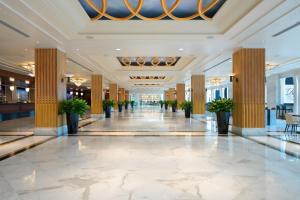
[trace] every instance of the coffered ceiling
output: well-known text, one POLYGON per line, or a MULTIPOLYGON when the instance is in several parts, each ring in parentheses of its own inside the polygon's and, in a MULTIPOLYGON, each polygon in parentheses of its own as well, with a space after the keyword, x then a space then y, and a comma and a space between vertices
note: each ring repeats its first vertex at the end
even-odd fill
MULTIPOLYGON (((192 74, 206 73, 207 77, 228 76, 231 72, 231 64, 230 59, 233 51, 242 47, 253 47, 266 48, 268 62, 278 65, 290 62, 300 58, 300 43, 299 39, 300 29, 296 24, 300 21, 300 2, 295 0, 249 0, 245 1, 237 0, 227 0, 213 16, 212 20, 191 20, 187 21, 169 20, 152 21, 138 20, 121 21, 109 20, 96 20, 92 21, 83 8, 79 1, 45 0, 0 0, 0 61, 2 68, 16 70, 20 65, 34 61, 34 48, 53 47, 66 52, 68 59, 68 73, 72 73, 79 77, 89 79, 85 84, 89 84, 90 75, 101 73, 105 78, 105 87, 111 82, 115 82, 128 89, 135 91, 150 88, 154 90, 174 87, 176 83, 188 80, 192 74), (144 57, 148 58, 159 57, 181 57, 173 67, 142 66, 123 66, 118 59, 120 57, 144 57), (167 78, 161 80, 131 80, 130 76, 163 76, 167 78), (282 33, 281 32, 290 27, 294 27, 282 33)), ((120 6, 122 2, 114 4, 120 6)), ((18 73, 27 73, 22 70, 18 73)))

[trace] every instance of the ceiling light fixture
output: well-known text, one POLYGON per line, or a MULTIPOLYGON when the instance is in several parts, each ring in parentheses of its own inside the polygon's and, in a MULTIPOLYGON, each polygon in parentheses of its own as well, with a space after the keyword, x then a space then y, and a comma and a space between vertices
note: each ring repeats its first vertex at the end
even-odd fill
POLYGON ((9 77, 9 81, 12 82, 16 81, 15 80, 15 78, 11 77, 9 77))
POLYGON ((117 51, 121 51, 121 49, 119 48, 114 49, 117 51))
POLYGON ((184 51, 184 49, 183 48, 179 48, 178 51, 184 51))
POLYGON ((26 85, 30 84, 30 81, 29 80, 25 80, 25 84, 28 84, 26 85))
POLYGON ((11 86, 9 87, 10 91, 14 91, 15 87, 16 86, 11 86))
POLYGON ((26 90, 25 91, 28 93, 30 90, 30 88, 28 87, 24 89, 26 90))
POLYGON ((76 85, 78 88, 80 86, 87 81, 86 79, 82 78, 71 78, 70 81, 76 85))

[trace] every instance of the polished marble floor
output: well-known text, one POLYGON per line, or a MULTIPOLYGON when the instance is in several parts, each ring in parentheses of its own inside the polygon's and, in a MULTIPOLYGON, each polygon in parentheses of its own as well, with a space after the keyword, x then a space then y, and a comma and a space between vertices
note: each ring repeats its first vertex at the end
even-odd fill
POLYGON ((112 119, 101 119, 93 123, 78 129, 82 132, 124 132, 122 131, 131 132, 198 132, 215 131, 215 126, 211 126, 212 121, 204 121, 200 119, 186 119, 183 112, 179 110, 176 114, 170 111, 164 111, 157 107, 147 108, 138 108, 133 111, 129 110, 125 111, 121 113, 117 112, 112 112, 112 119))
POLYGON ((63 137, 57 138, 0 162, 0 199, 11 200, 64 200, 69 199, 92 200, 96 199, 107 200, 140 200, 144 199, 157 200, 197 200, 201 199, 208 200, 252 200, 256 199, 275 200, 296 200, 300 195, 300 163, 298 159, 241 137, 235 136, 223 137, 211 136, 177 137, 173 136, 159 137, 143 137, 80 136, 76 137, 63 137))

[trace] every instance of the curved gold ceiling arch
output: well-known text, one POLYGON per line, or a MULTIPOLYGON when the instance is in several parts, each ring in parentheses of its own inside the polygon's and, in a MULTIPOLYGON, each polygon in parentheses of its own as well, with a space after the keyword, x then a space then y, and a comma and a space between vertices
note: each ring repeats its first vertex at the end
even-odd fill
POLYGON ((123 0, 124 4, 126 7, 130 12, 129 16, 123 17, 115 17, 107 13, 107 0, 101 0, 102 4, 100 9, 93 1, 94 0, 85 0, 88 5, 95 11, 99 14, 98 15, 90 19, 93 21, 101 19, 102 17, 106 17, 108 19, 118 21, 122 21, 129 20, 135 17, 136 17, 142 20, 153 21, 161 20, 162 19, 166 17, 168 17, 174 20, 181 21, 186 21, 194 19, 198 17, 200 17, 205 20, 209 20, 213 19, 205 15, 209 10, 213 8, 218 4, 220 0, 212 0, 208 5, 204 7, 203 4, 203 0, 197 0, 197 13, 196 11, 193 15, 186 17, 178 17, 173 14, 173 12, 178 6, 182 1, 183 0, 175 0, 175 2, 171 5, 173 6, 168 7, 166 0, 160 0, 161 5, 164 12, 160 16, 154 17, 146 17, 141 14, 140 13, 144 3, 144 0, 138 0, 137 6, 134 8, 131 3, 127 0, 123 0))

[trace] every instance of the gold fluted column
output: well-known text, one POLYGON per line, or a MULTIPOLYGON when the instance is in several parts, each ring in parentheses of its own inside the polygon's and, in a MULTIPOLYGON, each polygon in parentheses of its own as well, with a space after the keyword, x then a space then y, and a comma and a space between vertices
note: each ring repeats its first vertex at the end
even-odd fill
POLYGON ((179 105, 183 102, 185 101, 185 84, 183 83, 179 83, 177 84, 176 85, 176 97, 178 105, 179 105))
POLYGON ((118 98, 118 88, 117 84, 113 83, 111 84, 109 84, 109 99, 114 101, 115 103, 115 104, 114 108, 117 109, 118 105, 117 106, 118 98))
POLYGON ((200 115, 204 115, 205 113, 205 102, 206 104, 205 97, 205 75, 192 75, 191 80, 191 99, 193 103, 193 116, 200 115))
POLYGON ((266 134, 264 129, 265 125, 265 49, 241 49, 233 54, 233 74, 235 75, 233 79, 233 99, 235 106, 233 113, 233 131, 237 133, 248 135, 249 134, 266 134))
POLYGON ((123 88, 119 88, 118 91, 118 101, 124 101, 125 99, 125 89, 123 88))
POLYGON ((66 54, 56 49, 40 49, 35 49, 35 126, 36 124, 35 134, 59 135, 63 134, 67 132, 67 128, 65 124, 65 117, 59 114, 59 105, 62 100, 66 99, 66 80, 64 77, 66 70, 66 54))
POLYGON ((102 75, 92 75, 91 80, 91 113, 92 117, 101 117, 99 116, 103 114, 102 100, 103 84, 102 80, 102 75))
POLYGON ((125 92, 125 100, 129 101, 129 91, 127 89, 125 92))

